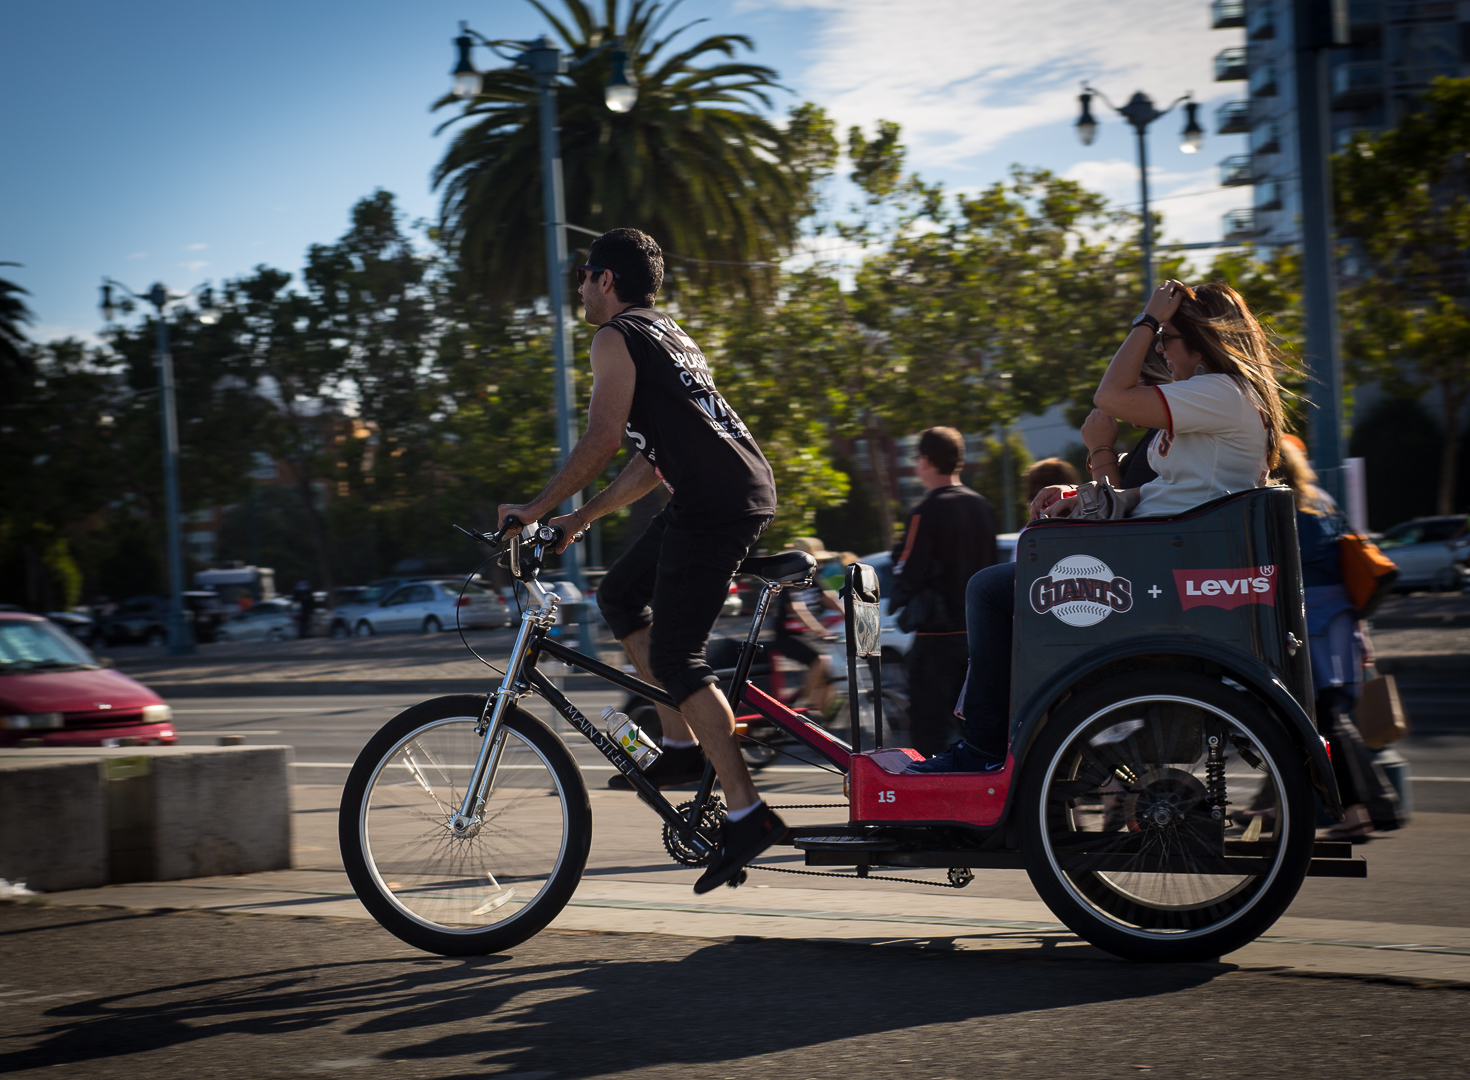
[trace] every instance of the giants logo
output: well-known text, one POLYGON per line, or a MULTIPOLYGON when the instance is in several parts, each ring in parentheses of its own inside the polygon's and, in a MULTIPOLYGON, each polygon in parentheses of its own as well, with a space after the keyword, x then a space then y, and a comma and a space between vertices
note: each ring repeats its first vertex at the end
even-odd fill
POLYGON ((1061 560, 1052 567, 1049 575, 1032 582, 1029 592, 1031 607, 1039 614, 1052 613, 1063 622, 1073 626, 1091 626, 1100 622, 1113 612, 1126 612, 1132 608, 1131 581, 1115 576, 1107 565, 1091 556, 1075 555, 1061 560))
POLYGON ((1213 606, 1229 610, 1245 604, 1264 604, 1275 607, 1276 565, 1269 565, 1253 568, 1209 570, 1173 570, 1182 606, 1186 610, 1196 606, 1213 606))

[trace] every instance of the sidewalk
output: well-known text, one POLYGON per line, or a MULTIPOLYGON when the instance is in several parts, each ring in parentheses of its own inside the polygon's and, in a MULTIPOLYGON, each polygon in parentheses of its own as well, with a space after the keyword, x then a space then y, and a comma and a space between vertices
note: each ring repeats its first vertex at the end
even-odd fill
MULTIPOLYGON (((1018 871, 980 871, 967 889, 770 873, 754 869, 746 886, 696 897, 690 889, 698 871, 673 866, 664 857, 648 812, 620 793, 593 791, 595 835, 588 870, 572 902, 551 926, 574 931, 659 933, 705 939, 751 937, 965 950, 1004 950, 1043 957, 1058 955, 1107 957, 1062 927, 1018 871)), ((1409 830, 1366 850, 1371 876, 1379 866, 1378 888, 1364 887, 1347 903, 1335 902, 1356 884, 1310 878, 1297 903, 1263 938, 1225 959, 1241 966, 1287 968, 1308 973, 1460 983, 1470 988, 1470 918, 1458 919, 1462 854, 1470 841, 1470 815, 1430 815, 1417 841, 1409 830), (1451 899, 1435 907, 1416 873, 1432 869, 1451 899), (1412 913, 1462 925, 1414 924, 1412 913), (1422 904, 1409 906, 1414 893, 1426 893, 1422 904), (1409 877, 1397 880, 1406 865, 1415 868, 1409 877)), ((296 869, 242 876, 114 886, 47 895, 43 903, 145 909, 197 909, 239 914, 369 919, 348 885, 336 851, 335 787, 302 784, 295 789, 296 869)), ((832 817, 827 810, 788 813, 792 821, 817 822, 832 817)), ((782 854, 761 863, 798 868, 801 858, 782 848, 782 854)))

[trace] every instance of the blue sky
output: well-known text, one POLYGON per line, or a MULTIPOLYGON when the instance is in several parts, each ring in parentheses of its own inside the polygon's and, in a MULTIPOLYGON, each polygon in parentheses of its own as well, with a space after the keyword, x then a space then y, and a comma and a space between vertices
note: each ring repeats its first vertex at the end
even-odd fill
MULTIPOLYGON (((458 18, 489 36, 533 37, 546 26, 523 0, 357 0, 258 0, 242 5, 150 0, 128 7, 83 0, 50 0, 0 9, 0 99, 6 102, 4 166, 0 168, 0 259, 23 263, 2 273, 30 290, 37 339, 96 333, 97 284, 105 273, 142 290, 158 279, 177 289, 236 276, 263 262, 295 272, 309 243, 333 241, 343 230, 351 203, 380 187, 394 192, 411 217, 431 217, 437 204, 427 177, 446 143, 428 106, 446 89, 458 18)), ((1084 149, 1072 134, 1078 80, 1093 80, 1120 104, 1137 88, 1165 103, 1187 89, 1206 102, 1202 120, 1242 88, 1212 82, 1211 56, 1240 39, 1240 31, 1209 31, 1207 0, 1160 8, 1143 0, 1030 0, 686 0, 680 14, 710 20, 694 32, 739 32, 755 38, 756 60, 776 68, 795 94, 827 106, 843 126, 892 119, 904 124, 913 168, 956 189, 977 188, 1003 177, 1011 162, 1047 166, 1131 204, 1138 195, 1130 130, 1106 113, 1097 143, 1084 149)), ((1213 240, 1223 211, 1248 204, 1248 189, 1219 189, 1217 160, 1245 149, 1240 138, 1210 136, 1203 152, 1190 158, 1177 151, 1178 116, 1158 121, 1151 138, 1155 189, 1171 240, 1213 240)))

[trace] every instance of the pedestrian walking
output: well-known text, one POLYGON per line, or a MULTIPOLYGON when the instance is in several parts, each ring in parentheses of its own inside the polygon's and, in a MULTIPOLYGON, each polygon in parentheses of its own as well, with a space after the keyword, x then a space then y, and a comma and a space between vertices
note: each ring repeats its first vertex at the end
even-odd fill
POLYGON ((964 437, 953 427, 931 427, 920 434, 915 472, 929 493, 910 515, 903 537, 894 550, 894 587, 889 609, 899 612, 899 626, 916 634, 906 662, 910 700, 910 737, 913 747, 930 757, 949 744, 957 727, 954 711, 964 683, 968 660, 965 614, 965 588, 972 575, 996 562, 996 517, 986 498, 960 483, 959 472, 964 460, 964 437))
POLYGON ((292 599, 297 605, 298 637, 303 639, 311 636, 311 628, 315 605, 315 600, 313 592, 308 581, 299 579, 292 594, 292 599))

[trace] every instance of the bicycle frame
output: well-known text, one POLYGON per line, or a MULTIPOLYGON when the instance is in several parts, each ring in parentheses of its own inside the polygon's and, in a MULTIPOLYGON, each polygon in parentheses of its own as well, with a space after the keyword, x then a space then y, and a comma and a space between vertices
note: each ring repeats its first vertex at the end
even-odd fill
MULTIPOLYGON (((510 539, 511 573, 530 590, 538 606, 523 611, 520 629, 501 684, 488 699, 480 724, 484 738, 459 811, 449 824, 457 835, 471 830, 492 787, 503 738, 501 728, 505 711, 531 692, 537 694, 581 734, 627 778, 642 799, 687 842, 704 851, 713 849, 712 841, 694 828, 710 799, 716 775, 708 764, 687 820, 644 774, 623 748, 580 712, 537 666, 544 654, 671 709, 678 707, 665 690, 568 647, 548 636, 561 599, 536 579, 547 544, 536 542, 528 560, 519 551, 520 537, 510 539)), ((762 579, 763 587, 726 696, 734 712, 744 703, 846 773, 852 759, 853 748, 748 682, 759 636, 772 600, 787 585, 762 579)))

